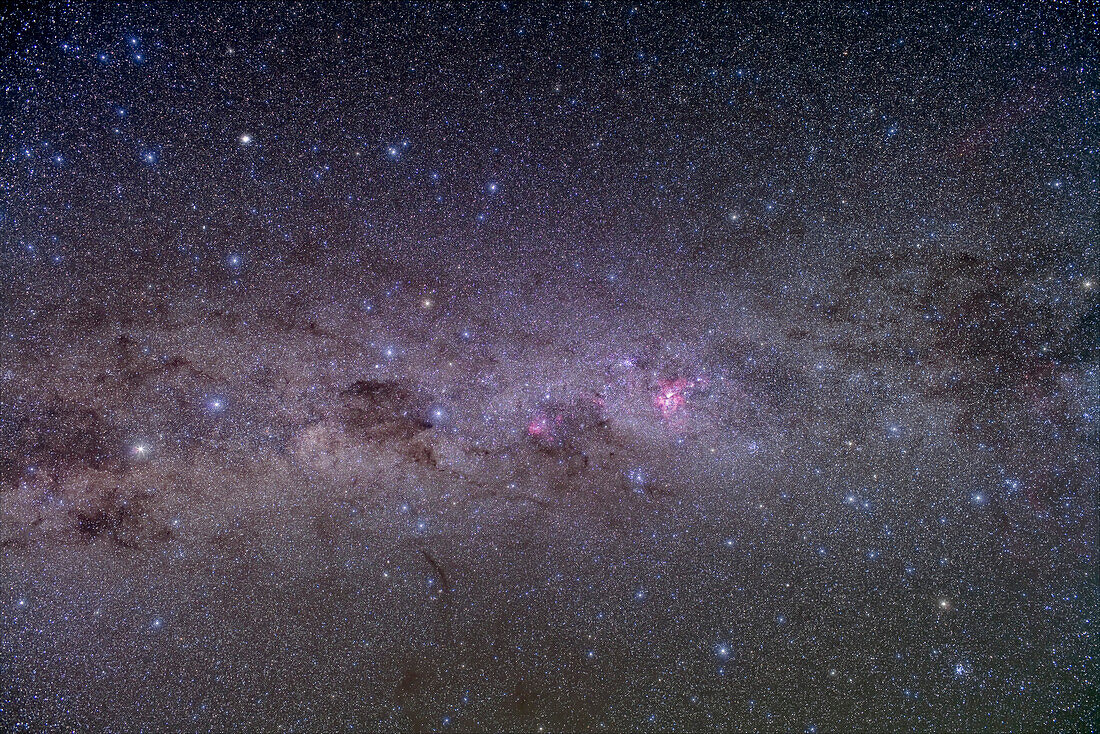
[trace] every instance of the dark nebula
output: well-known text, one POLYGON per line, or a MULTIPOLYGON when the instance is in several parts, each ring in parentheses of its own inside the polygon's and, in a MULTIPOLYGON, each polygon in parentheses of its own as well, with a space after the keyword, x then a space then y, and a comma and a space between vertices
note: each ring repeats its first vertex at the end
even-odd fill
POLYGON ((1097 452, 1100 409, 1100 77, 1097 5, 1055 1, 1031 4, 831 3, 16 3, 0 11, 0 561, 0 726, 13 731, 1088 731, 1097 722, 1097 452))

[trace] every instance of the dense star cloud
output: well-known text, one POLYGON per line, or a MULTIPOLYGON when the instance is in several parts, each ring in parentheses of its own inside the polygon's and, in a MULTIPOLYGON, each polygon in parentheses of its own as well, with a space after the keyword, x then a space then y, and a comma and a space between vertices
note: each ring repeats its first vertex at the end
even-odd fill
POLYGON ((1077 730, 1096 720, 1097 580, 1100 79, 1097 10, 1087 4, 675 4, 110 4, 57 2, 0 9, 0 274, 0 716, 6 729, 248 731, 596 731, 1077 730))

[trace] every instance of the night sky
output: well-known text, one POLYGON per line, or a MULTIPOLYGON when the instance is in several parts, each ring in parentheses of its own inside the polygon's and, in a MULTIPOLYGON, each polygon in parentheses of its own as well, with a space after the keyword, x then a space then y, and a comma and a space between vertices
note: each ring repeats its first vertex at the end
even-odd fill
POLYGON ((167 4, 23 3, 0 11, 0 719, 3 729, 259 731, 1087 731, 1098 716, 1097 444, 1100 439, 1100 8, 1054 1, 1032 5, 636 3, 167 4))

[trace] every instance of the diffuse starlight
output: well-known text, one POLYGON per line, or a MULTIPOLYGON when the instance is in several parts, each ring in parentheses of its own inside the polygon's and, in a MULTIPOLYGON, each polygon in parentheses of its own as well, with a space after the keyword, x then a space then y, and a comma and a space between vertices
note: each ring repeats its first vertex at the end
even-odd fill
POLYGON ((609 731, 1080 730, 1095 716, 1097 350, 1096 15, 1077 7, 633 6, 429 4, 31 6, 0 11, 7 124, 2 130, 0 395, 1 719, 11 729, 609 731))

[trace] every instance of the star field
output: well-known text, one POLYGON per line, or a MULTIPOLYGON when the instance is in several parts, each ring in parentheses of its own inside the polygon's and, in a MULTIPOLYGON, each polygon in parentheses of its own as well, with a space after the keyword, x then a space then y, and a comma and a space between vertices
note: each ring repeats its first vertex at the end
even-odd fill
POLYGON ((1100 217, 1100 13, 1089 3, 961 5, 641 3, 91 4, 61 2, 0 9, 0 304, 0 719, 6 729, 249 731, 1083 731, 1095 726, 1100 277, 1096 247, 1100 217))

